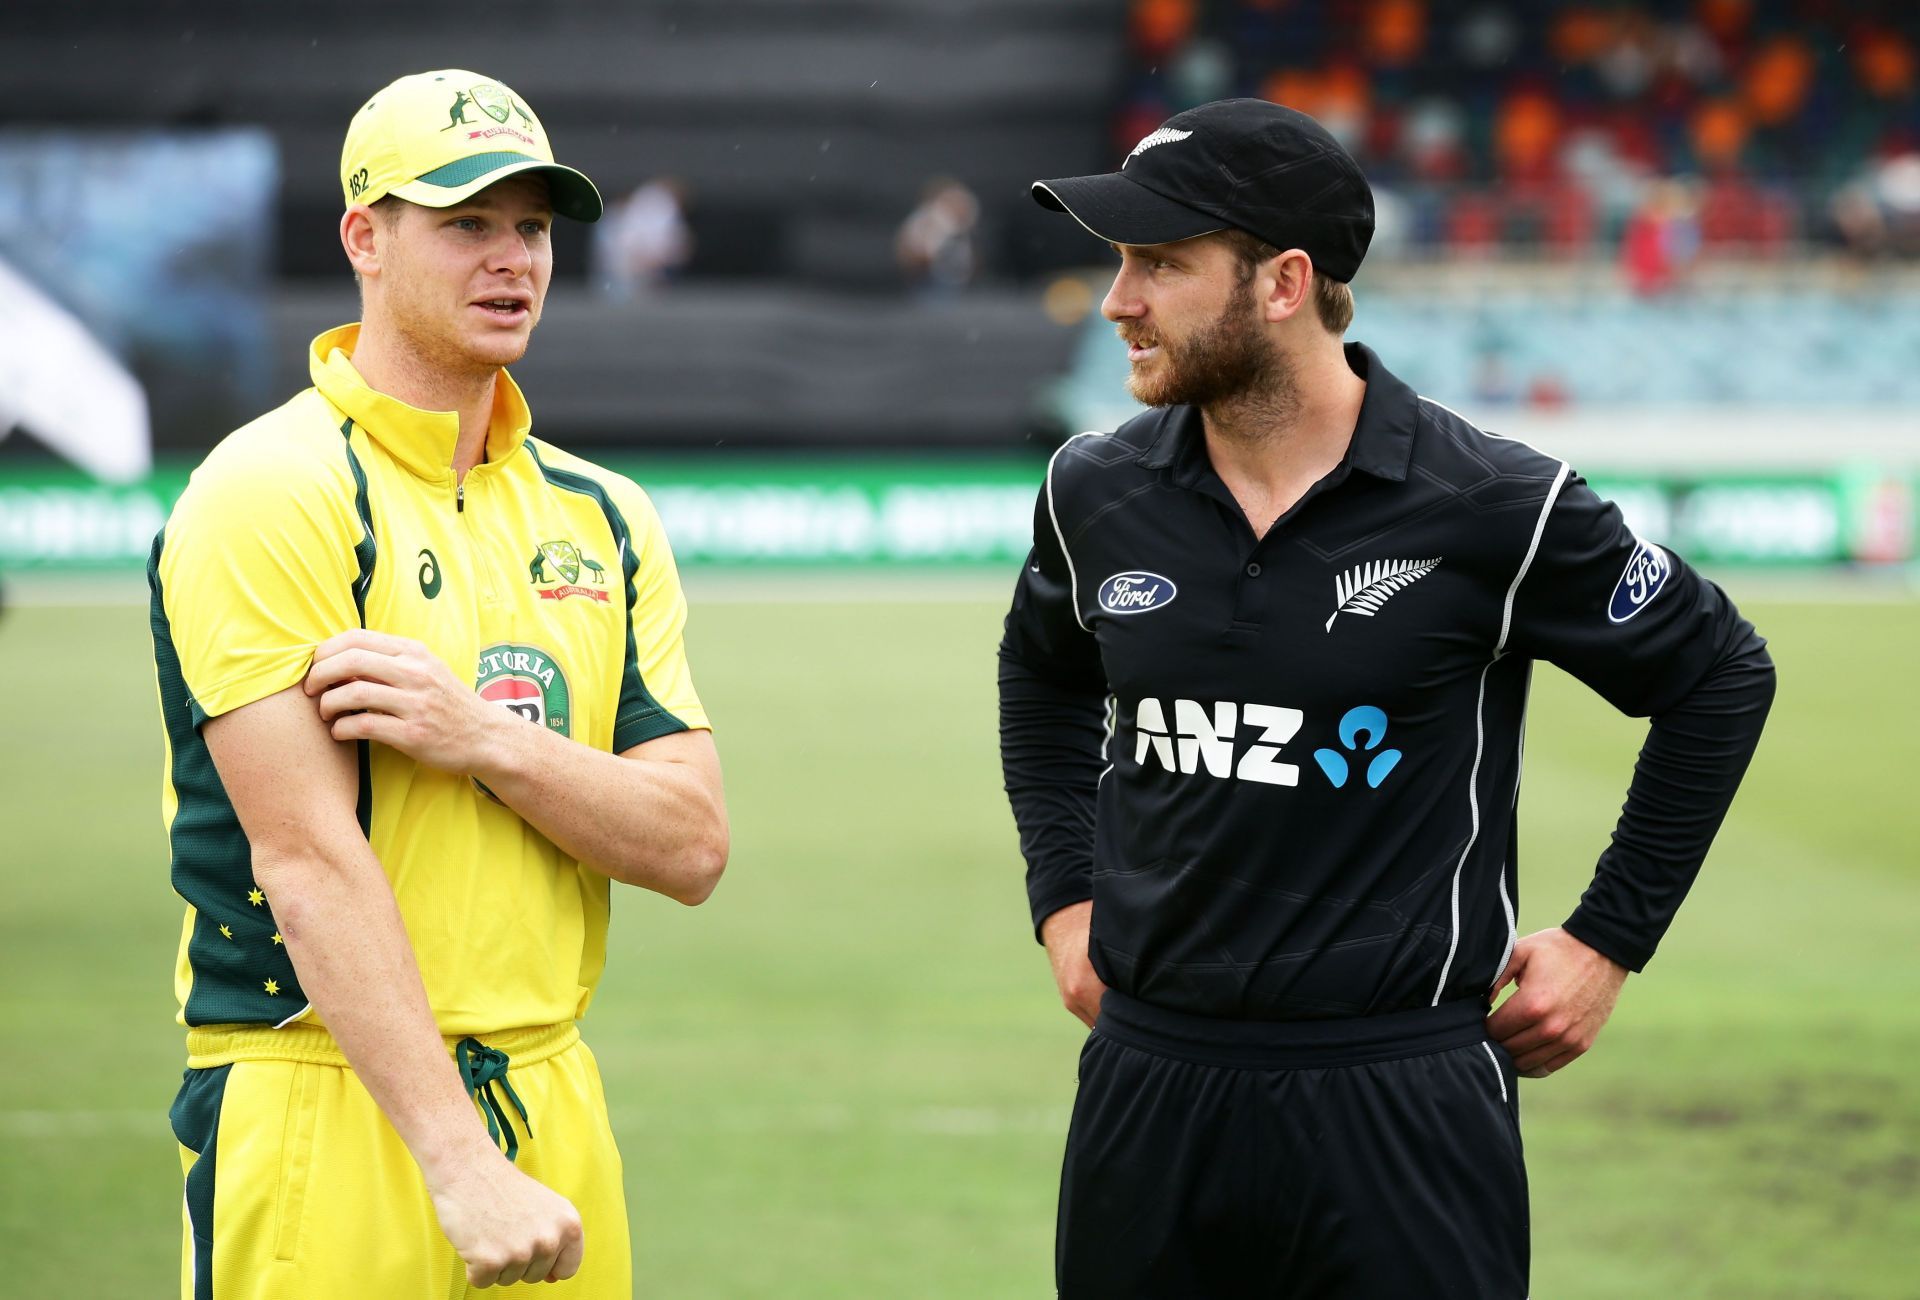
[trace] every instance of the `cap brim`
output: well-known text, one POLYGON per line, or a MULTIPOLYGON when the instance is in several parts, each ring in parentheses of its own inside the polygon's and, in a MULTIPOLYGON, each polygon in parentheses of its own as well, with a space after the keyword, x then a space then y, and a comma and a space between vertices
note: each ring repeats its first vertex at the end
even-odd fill
POLYGON ((515 175, 536 171, 546 174, 554 213, 583 222, 596 222, 605 210, 600 194, 589 178, 575 169, 516 152, 503 151, 469 156, 391 189, 390 193, 410 202, 440 209, 458 204, 488 186, 515 175))
POLYGON ((1033 182, 1031 196, 1043 207, 1067 213, 1096 236, 1111 243, 1142 246, 1176 242, 1228 228, 1228 222, 1160 195, 1120 173, 1104 174, 1033 182))

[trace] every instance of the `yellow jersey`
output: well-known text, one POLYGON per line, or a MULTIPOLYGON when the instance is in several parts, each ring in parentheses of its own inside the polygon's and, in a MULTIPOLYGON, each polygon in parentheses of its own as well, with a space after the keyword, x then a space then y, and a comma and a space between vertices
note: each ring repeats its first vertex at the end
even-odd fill
MULTIPOLYGON (((665 533, 647 495, 630 480, 529 437, 530 411, 511 377, 500 373, 484 459, 459 484, 450 466, 459 426, 455 414, 419 410, 367 387, 351 363, 358 325, 323 333, 311 347, 312 388, 225 438, 200 465, 154 543, 149 564, 152 628, 166 749, 163 800, 174 888, 187 902, 175 978, 180 1022, 188 1026, 316 1023, 264 895, 253 882, 249 846, 199 731, 207 720, 302 682, 317 643, 357 626, 419 640, 488 699, 576 741, 614 754, 675 731, 710 727, 683 656, 686 604, 665 533)), ((571 1021, 585 1011, 604 966, 610 881, 569 857, 472 779, 431 770, 390 747, 360 742, 359 822, 391 883, 442 1034, 471 1035, 571 1021)))

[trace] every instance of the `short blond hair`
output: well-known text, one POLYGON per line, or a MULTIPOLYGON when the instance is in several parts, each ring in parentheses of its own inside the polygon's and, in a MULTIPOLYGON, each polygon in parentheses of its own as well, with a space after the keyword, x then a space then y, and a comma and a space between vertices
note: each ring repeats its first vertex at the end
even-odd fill
MULTIPOLYGON (((1351 324, 1354 316, 1354 300, 1350 286, 1322 273, 1316 268, 1313 273, 1311 289, 1317 316, 1324 327, 1333 335, 1342 336, 1351 324)), ((1234 228, 1221 233, 1236 255, 1242 283, 1249 281, 1257 265, 1279 255, 1283 250, 1246 231, 1234 228)))

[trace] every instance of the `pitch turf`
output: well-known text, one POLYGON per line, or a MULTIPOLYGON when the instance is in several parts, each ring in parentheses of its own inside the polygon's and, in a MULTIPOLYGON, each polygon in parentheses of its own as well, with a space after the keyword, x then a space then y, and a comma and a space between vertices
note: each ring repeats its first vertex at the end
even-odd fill
MULTIPOLYGON (((1043 960, 1028 936, 1014 838, 997 785, 990 672, 999 610, 988 602, 698 604, 690 643, 703 692, 718 720, 737 835, 728 880, 696 911, 630 892, 617 901, 610 971, 586 1027, 606 1074, 625 1154, 643 1295, 659 1297, 1017 1297, 1049 1295, 1053 1190, 1080 1034, 1054 1001, 1043 960)), ((1913 1224, 1920 1221, 1920 872, 1913 658, 1920 641, 1920 604, 1805 605, 1748 600, 1782 669, 1780 698, 1762 754, 1700 884, 1650 973, 1634 979, 1596 1053, 1555 1079, 1522 1085, 1536 1240, 1534 1295, 1545 1297, 1911 1297, 1913 1224)), ((0 1124, 0 1293, 30 1297, 163 1296, 175 1277, 180 1195, 165 1114, 182 1060, 168 983, 178 923, 158 827, 159 751, 142 610, 15 609, 0 620, 0 657, 15 685, 0 756, 6 828, 0 932, 0 1030, 10 1047, 0 1124)), ((1574 900, 1617 809, 1640 731, 1557 674, 1540 673, 1523 800, 1523 919, 1529 928, 1557 922, 1574 900)))

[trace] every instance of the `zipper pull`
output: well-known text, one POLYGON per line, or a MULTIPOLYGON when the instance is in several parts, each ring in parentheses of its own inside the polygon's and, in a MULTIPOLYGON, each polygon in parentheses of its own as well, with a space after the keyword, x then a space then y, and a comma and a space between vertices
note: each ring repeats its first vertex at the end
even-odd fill
POLYGON ((459 513, 464 511, 464 482, 456 485, 456 511, 459 513))

